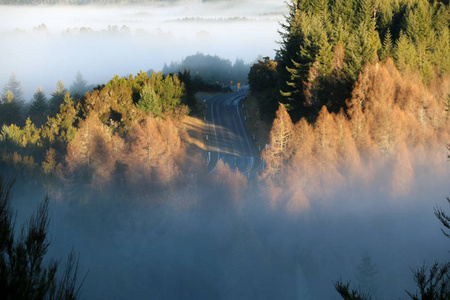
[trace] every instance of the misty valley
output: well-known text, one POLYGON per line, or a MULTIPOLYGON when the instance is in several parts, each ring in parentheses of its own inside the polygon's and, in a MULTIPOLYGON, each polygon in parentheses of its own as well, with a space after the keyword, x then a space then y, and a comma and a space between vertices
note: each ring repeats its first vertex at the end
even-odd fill
POLYGON ((450 12, 448 1, 296 0, 285 3, 274 0, 220 1, 166 1, 54 0, 12 1, 0 0, 0 37, 2 44, 0 83, 0 298, 14 299, 450 299, 449 231, 450 227, 450 12))

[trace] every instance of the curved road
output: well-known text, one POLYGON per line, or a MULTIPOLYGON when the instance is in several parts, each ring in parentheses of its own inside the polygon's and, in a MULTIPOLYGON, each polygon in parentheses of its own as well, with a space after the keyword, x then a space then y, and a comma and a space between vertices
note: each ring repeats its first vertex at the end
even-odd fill
POLYGON ((260 160, 254 149, 246 129, 242 114, 241 105, 241 101, 247 96, 248 92, 240 92, 238 93, 231 93, 215 96, 205 100, 208 112, 206 123, 205 133, 208 147, 207 156, 207 165, 209 173, 214 173, 219 158, 233 169, 237 167, 239 171, 247 175, 254 174, 259 168, 260 160))

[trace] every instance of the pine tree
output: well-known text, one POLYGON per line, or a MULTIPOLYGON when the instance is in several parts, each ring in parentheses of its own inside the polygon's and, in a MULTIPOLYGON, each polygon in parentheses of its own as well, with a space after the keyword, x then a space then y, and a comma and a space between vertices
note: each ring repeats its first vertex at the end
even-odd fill
POLYGON ((356 6, 355 5, 353 0, 334 0, 334 1, 333 5, 331 5, 331 14, 333 21, 334 25, 340 22, 339 20, 344 21, 342 22, 346 24, 344 25, 349 25, 353 24, 351 22, 354 18, 355 12, 356 14, 354 6, 356 6))
POLYGON ((302 37, 302 33, 300 29, 303 15, 300 9, 300 1, 293 1, 288 4, 289 12, 286 17, 286 22, 280 25, 282 29, 280 32, 281 39, 280 48, 277 52, 278 62, 278 71, 280 78, 281 95, 284 97, 283 102, 289 110, 298 111, 301 103, 301 93, 302 89, 300 85, 303 79, 300 77, 301 73, 299 69, 301 67, 297 56, 301 43, 302 37))
POLYGON ((47 119, 47 112, 48 106, 46 97, 42 89, 38 88, 33 96, 33 99, 30 106, 29 111, 29 115, 34 124, 39 127, 45 123, 47 119))
POLYGON ((6 93, 9 91, 13 94, 14 98, 18 103, 22 103, 24 101, 23 94, 23 90, 20 81, 17 80, 16 75, 15 73, 12 73, 10 77, 8 82, 6 84, 3 89, 3 97, 1 98, 6 98, 6 93))
POLYGON ((17 79, 15 73, 12 73, 7 84, 3 87, 3 92, 0 103, 0 124, 15 124, 22 125, 23 123, 22 109, 24 100, 23 97, 23 92, 21 84, 17 79))
POLYGON ((4 299, 78 299, 79 290, 76 286, 77 279, 78 259, 72 251, 69 255, 63 277, 58 279, 59 262, 54 259, 45 259, 50 243, 48 237, 49 221, 49 201, 47 196, 20 231, 16 230, 11 203, 12 196, 11 192, 14 181, 7 181, 0 175, 0 293, 4 299))
POLYGON ((404 71, 407 67, 411 69, 415 66, 416 62, 416 51, 414 46, 406 34, 402 30, 398 39, 395 46, 394 53, 394 57, 397 65, 400 71, 404 71))
POLYGON ((436 44, 433 48, 433 55, 432 59, 435 72, 436 70, 437 75, 441 76, 446 73, 450 72, 450 30, 448 26, 445 26, 438 31, 437 30, 436 44))
POLYGON ((87 82, 83 77, 81 73, 78 71, 76 75, 75 79, 72 84, 70 88, 70 93, 73 95, 77 95, 77 97, 80 97, 84 95, 84 93, 88 91, 87 82))
POLYGON ((359 24, 364 24, 366 25, 368 30, 370 30, 372 26, 375 22, 375 11, 376 13, 374 2, 373 0, 361 0, 357 2, 357 12, 354 19, 353 23, 356 27, 354 28, 357 29, 359 24))
POLYGON ((365 23, 359 23, 358 28, 354 31, 350 38, 350 41, 346 49, 346 57, 348 58, 346 66, 345 71, 347 77, 351 82, 355 82, 357 79, 359 74, 367 63, 375 61, 374 60, 380 44, 379 42, 378 35, 374 27, 365 23))
POLYGON ((142 89, 142 91, 140 94, 141 98, 140 99, 136 105, 141 111, 147 114, 150 113, 155 117, 160 116, 163 110, 162 104, 160 98, 156 95, 155 91, 151 86, 147 85, 142 89))
POLYGON ((376 281, 376 276, 378 272, 376 268, 375 264, 373 264, 371 256, 366 253, 362 258, 357 268, 357 284, 360 290, 370 295, 372 299, 376 299, 378 291, 376 281))
POLYGON ((51 93, 51 97, 49 101, 49 115, 52 116, 56 115, 60 108, 60 106, 64 101, 64 97, 68 90, 66 89, 62 80, 58 80, 58 81, 56 85, 56 90, 51 93))
POLYGON ((408 7, 405 19, 405 32, 415 49, 416 60, 415 61, 424 80, 428 82, 431 78, 433 74, 431 62, 432 59, 431 52, 435 44, 435 32, 433 28, 433 19, 434 19, 432 6, 426 1, 418 1, 408 7))
POLYGON ((13 93, 9 90, 7 90, 4 95, 0 104, 0 125, 7 124, 5 125, 16 124, 20 125, 23 123, 23 119, 21 113, 22 104, 16 99, 13 93))
POLYGON ((393 53, 393 45, 391 33, 389 28, 388 28, 383 41, 383 45, 380 52, 380 56, 379 54, 381 60, 384 60, 389 57, 392 57, 393 53))

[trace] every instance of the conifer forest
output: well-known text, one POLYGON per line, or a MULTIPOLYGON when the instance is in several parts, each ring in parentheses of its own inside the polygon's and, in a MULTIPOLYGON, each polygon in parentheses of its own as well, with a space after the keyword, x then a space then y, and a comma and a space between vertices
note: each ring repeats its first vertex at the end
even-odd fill
POLYGON ((0 54, 0 176, 0 298, 5 299, 375 299, 450 299, 450 9, 448 0, 247 0, 194 1, 23 0, 0 2, 0 54))

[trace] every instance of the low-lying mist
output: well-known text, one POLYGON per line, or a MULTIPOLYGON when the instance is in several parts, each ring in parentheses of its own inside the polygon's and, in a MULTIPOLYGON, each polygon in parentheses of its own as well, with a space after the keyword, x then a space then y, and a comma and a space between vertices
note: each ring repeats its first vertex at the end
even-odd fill
MULTIPOLYGON (((51 257, 61 257, 73 247, 80 253, 79 274, 89 273, 82 287, 82 297, 88 299, 339 299, 332 283, 338 279, 351 280, 354 287, 358 286, 358 266, 364 256, 369 255, 377 272, 372 283, 378 299, 408 299, 405 290, 415 290, 411 269, 427 264, 448 259, 448 241, 441 233, 440 224, 433 214, 433 207, 441 206, 447 210, 448 183, 450 178, 450 164, 437 174, 427 171, 416 173, 416 183, 407 197, 392 198, 390 192, 384 189, 383 174, 368 187, 355 183, 334 191, 331 196, 310 198, 311 207, 299 214, 291 214, 284 209, 270 207, 270 200, 258 194, 256 182, 250 181, 244 196, 233 199, 231 192, 219 182, 213 183, 202 180, 186 194, 186 189, 173 190, 165 196, 164 201, 132 195, 122 186, 91 193, 89 201, 67 201, 64 197, 51 203, 51 257)), ((17 182, 15 189, 16 200, 15 207, 21 212, 18 219, 27 217, 38 200, 35 195, 45 194, 31 189, 29 184, 17 182), (22 192, 29 191, 30 198, 22 192)), ((77 194, 90 193, 86 190, 76 190, 77 194)))
POLYGON ((2 43, 0 85, 4 85, 13 71, 15 72, 25 91, 25 97, 28 101, 38 87, 42 87, 47 94, 54 90, 57 80, 61 79, 69 87, 78 70, 90 85, 104 83, 115 75, 124 76, 148 69, 161 70, 164 64, 180 60, 187 56, 200 52, 211 55, 216 55, 234 61, 238 58, 248 63, 252 62, 260 55, 273 56, 278 38, 278 23, 286 9, 284 3, 277 1, 256 1, 203 3, 199 1, 182 1, 171 5, 127 6, 108 6, 104 7, 92 6, 36 6, 28 7, 2 6, 0 10, 0 36, 2 43))

